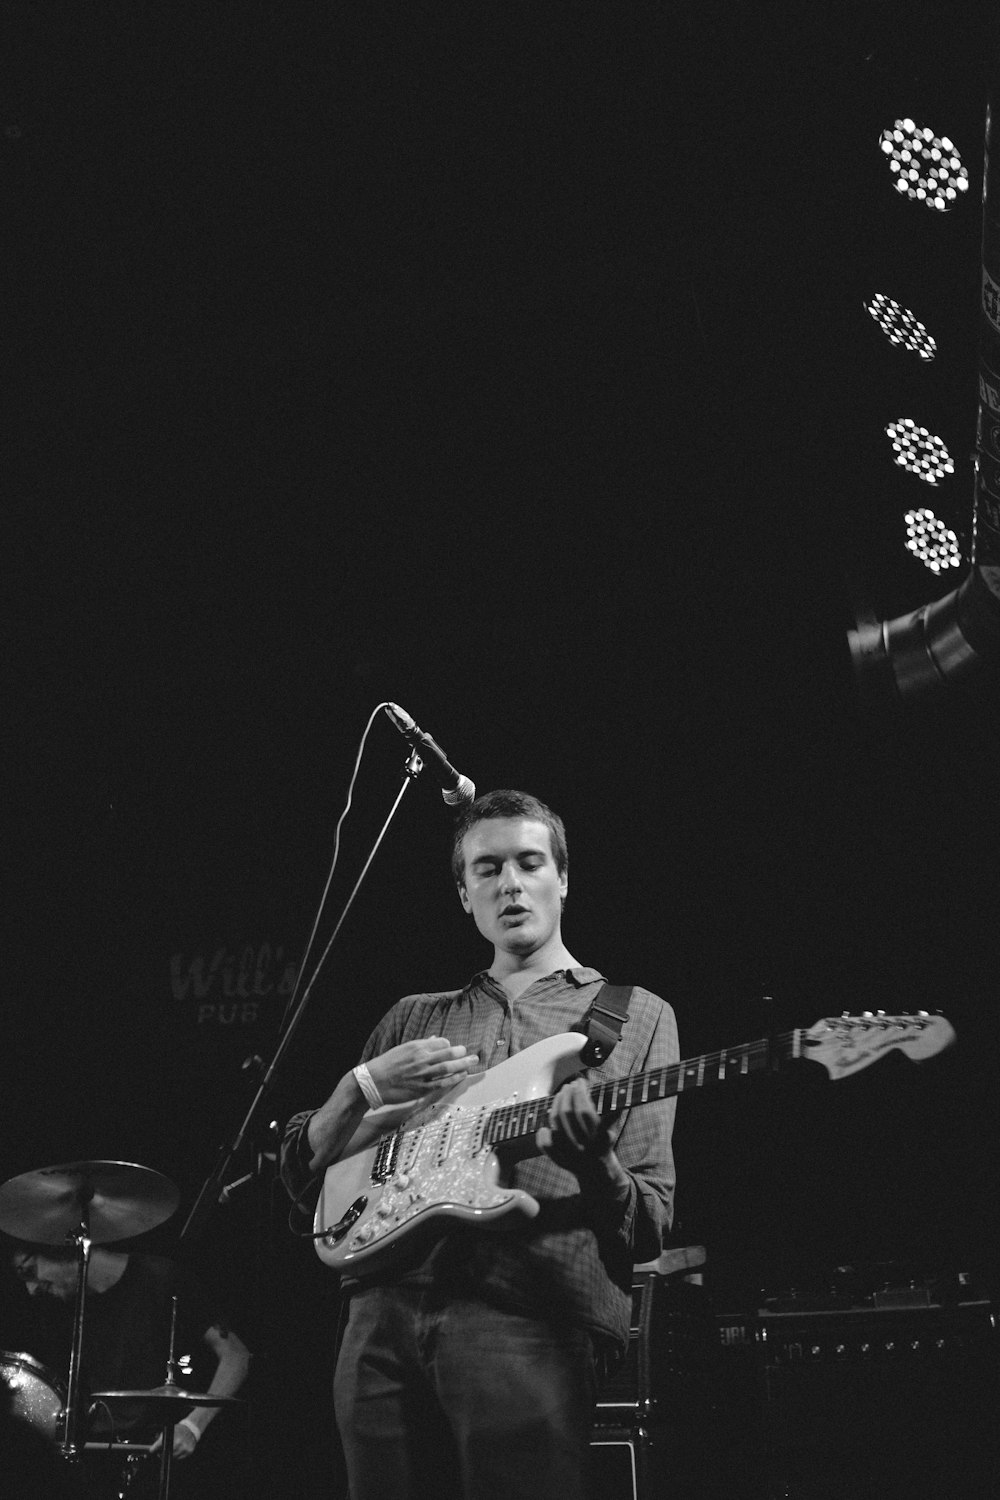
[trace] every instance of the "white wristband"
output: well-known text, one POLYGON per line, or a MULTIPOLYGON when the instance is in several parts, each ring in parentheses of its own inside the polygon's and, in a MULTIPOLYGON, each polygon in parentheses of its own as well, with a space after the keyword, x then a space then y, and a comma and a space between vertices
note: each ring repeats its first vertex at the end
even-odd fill
POLYGON ((188 1415, 175 1425, 183 1426, 189 1430, 193 1436, 196 1443, 200 1440, 201 1432, 188 1415))
POLYGON ((384 1102, 367 1066, 363 1062, 353 1068, 353 1074, 370 1109, 378 1109, 382 1107, 384 1102))

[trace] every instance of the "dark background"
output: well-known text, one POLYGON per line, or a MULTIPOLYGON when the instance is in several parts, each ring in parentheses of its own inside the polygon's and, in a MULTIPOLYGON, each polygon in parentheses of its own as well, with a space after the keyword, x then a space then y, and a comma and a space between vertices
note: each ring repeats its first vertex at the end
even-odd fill
MULTIPOLYGON (((245 1058, 272 1056, 283 1000, 236 1005, 243 950, 305 951, 365 723, 385 698, 402 703, 478 784, 531 789, 565 816, 572 850, 567 944, 614 979, 647 984, 675 1005, 686 1056, 846 1011, 941 1009, 958 1029, 958 1046, 920 1069, 897 1056, 836 1087, 808 1069, 682 1100, 677 1127, 679 1237, 707 1245, 714 1298, 729 1310, 851 1264, 894 1282, 965 1272, 992 1295, 995 1277, 998 713, 987 675, 903 710, 862 703, 846 641, 858 617, 891 618, 952 590, 903 551, 903 509, 929 503, 968 541, 972 517, 984 128, 995 51, 983 8, 942 4, 617 6, 556 4, 152 5, 113 0, 70 16, 19 1, 3 6, 2 133, 6 475, 3 687, 9 893, 6 905, 3 1177, 85 1157, 133 1161, 167 1174, 183 1193, 177 1221, 153 1238, 168 1247, 253 1093, 245 1058), (954 138, 972 185, 953 213, 936 216, 892 193, 877 133, 903 114, 954 138), (884 424, 905 414, 945 437, 958 473, 935 493, 892 467, 884 424), (941 346, 927 369, 888 348, 861 305, 877 289, 916 309, 941 346), (171 987, 171 965, 222 951, 205 1011, 171 987)), ((390 1001, 409 990, 459 985, 485 958, 448 882, 448 818, 428 776, 410 789, 319 980, 265 1116, 320 1101, 390 1001)), ((263 1462, 325 1463, 326 1381, 335 1292, 308 1245, 290 1240, 280 1192, 266 1186, 216 1211, 194 1251, 259 1350, 261 1403, 275 1419, 263 1462)), ((321 951, 400 784, 406 748, 380 713, 369 736, 314 957, 321 951)))

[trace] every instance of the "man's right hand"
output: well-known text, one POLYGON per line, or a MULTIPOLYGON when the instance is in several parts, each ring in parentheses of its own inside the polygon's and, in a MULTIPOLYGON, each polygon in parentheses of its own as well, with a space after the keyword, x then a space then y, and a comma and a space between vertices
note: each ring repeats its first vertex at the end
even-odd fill
POLYGON ((407 1103, 446 1091, 470 1073, 478 1062, 477 1054, 469 1054, 463 1044, 452 1045, 443 1037, 430 1037, 403 1043, 368 1061, 368 1071, 385 1104, 407 1103))
MULTIPOLYGON (((478 1062, 477 1055, 468 1053, 463 1045, 452 1045, 445 1038, 432 1037, 403 1043, 372 1059, 367 1064, 369 1074, 384 1104, 405 1104, 434 1100, 469 1074, 478 1062)), ((367 1107, 353 1070, 343 1076, 326 1102, 310 1116, 306 1137, 313 1153, 309 1166, 310 1171, 317 1172, 339 1158, 358 1127, 361 1111, 367 1107)))

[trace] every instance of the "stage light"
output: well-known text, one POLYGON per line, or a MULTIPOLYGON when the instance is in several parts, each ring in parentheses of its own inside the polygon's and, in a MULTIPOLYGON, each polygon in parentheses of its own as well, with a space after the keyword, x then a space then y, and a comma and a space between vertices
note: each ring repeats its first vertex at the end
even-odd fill
POLYGON ((905 516, 907 533, 906 548, 929 569, 936 574, 947 568, 961 566, 962 558, 957 535, 927 507, 908 511, 905 516))
POLYGON ((937 352, 937 343, 913 313, 885 294, 878 292, 864 306, 890 344, 916 354, 922 360, 926 362, 933 360, 937 352))
POLYGON ((936 485, 942 478, 955 473, 954 465, 944 441, 909 418, 901 418, 886 425, 885 431, 891 440, 895 456, 894 462, 926 483, 936 485))
POLYGON ((995 674, 1000 655, 1000 601, 981 568, 973 567, 964 582, 949 594, 897 619, 858 621, 857 628, 848 632, 849 645, 859 686, 865 699, 873 706, 890 698, 911 700, 984 674, 995 674))
MULTIPOLYGON (((861 696, 876 711, 888 704, 931 698, 961 684, 963 693, 977 691, 987 703, 995 703, 1000 673, 1000 422, 1000 383, 997 376, 996 340, 1000 327, 996 279, 1000 256, 1000 217, 995 206, 1000 198, 1000 152, 990 149, 997 114, 995 97, 987 110, 983 193, 982 284, 975 502, 969 545, 969 572, 961 584, 946 595, 897 618, 879 619, 867 610, 847 636, 861 696)), ((952 143, 918 131, 910 119, 883 133, 882 145, 901 190, 916 198, 925 153, 938 176, 934 190, 941 202, 922 200, 937 208, 950 207, 969 182, 952 143), (941 172, 945 174, 945 191, 940 190, 941 172)), ((931 485, 955 471, 944 443, 906 417, 887 426, 897 462, 931 485)), ((907 517, 910 550, 938 571, 958 565, 958 541, 928 508, 914 508, 907 517)))
POLYGON ((958 151, 949 138, 936 136, 928 127, 917 127, 912 119, 895 120, 893 127, 882 130, 879 147, 887 158, 897 191, 935 211, 944 212, 953 208, 969 187, 969 176, 958 151))

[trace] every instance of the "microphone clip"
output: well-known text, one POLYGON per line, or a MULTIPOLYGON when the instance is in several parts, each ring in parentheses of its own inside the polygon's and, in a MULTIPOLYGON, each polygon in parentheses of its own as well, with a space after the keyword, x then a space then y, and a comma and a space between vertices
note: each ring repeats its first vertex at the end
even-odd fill
POLYGON ((448 761, 446 753, 433 737, 420 728, 409 714, 397 704, 388 702, 382 705, 388 717, 398 731, 411 746, 413 752, 407 762, 406 775, 411 779, 417 776, 425 763, 432 769, 442 789, 442 799, 452 808, 474 801, 476 793, 475 784, 460 772, 448 761))

